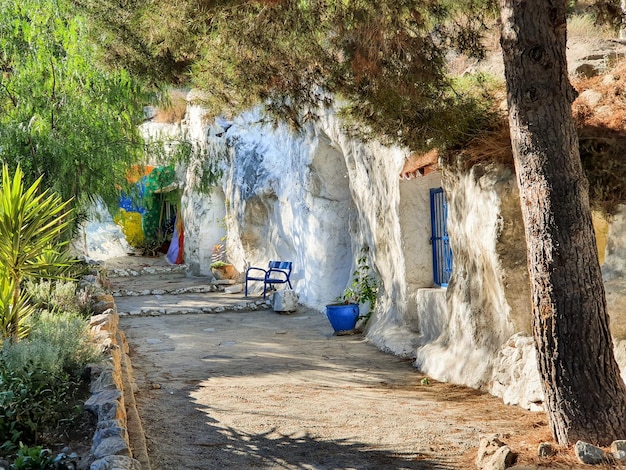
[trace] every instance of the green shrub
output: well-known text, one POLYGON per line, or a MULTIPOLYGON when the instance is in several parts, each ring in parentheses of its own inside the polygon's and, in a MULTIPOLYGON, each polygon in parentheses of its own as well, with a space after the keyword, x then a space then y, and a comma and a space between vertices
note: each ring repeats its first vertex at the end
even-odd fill
POLYGON ((210 266, 210 268, 217 268, 224 267, 228 265, 229 264, 224 261, 220 260, 220 261, 213 262, 210 266))
POLYGON ((18 370, 13 370, 4 360, 0 360, 0 438, 4 452, 14 450, 20 442, 37 443, 41 435, 55 428, 61 419, 76 414, 73 409, 74 395, 78 388, 78 384, 70 379, 69 374, 42 370, 36 370, 33 363, 24 364, 26 369, 18 370))
POLYGON ((41 280, 27 279, 24 284, 24 290, 28 293, 31 302, 37 309, 44 310, 51 310, 51 301, 52 293, 51 295, 53 281, 49 280, 41 280))
POLYGON ((37 369, 47 370, 53 373, 60 371, 68 373, 73 377, 77 378, 81 376, 87 364, 99 361, 102 357, 101 353, 93 342, 88 323, 76 313, 66 312, 55 313, 47 311, 43 311, 34 319, 28 339, 19 343, 5 346, 4 355, 9 365, 17 370, 28 370, 28 365, 31 361, 37 369))
POLYGON ((0 354, 0 443, 4 443, 0 448, 1 453, 14 452, 19 443, 37 444, 43 435, 58 429, 62 423, 69 423, 80 414, 82 407, 77 405, 83 377, 87 364, 99 361, 102 356, 92 341, 87 322, 77 314, 43 312, 33 318, 30 333, 27 339, 14 343, 6 340, 0 354))
POLYGON ((17 470, 67 470, 69 467, 63 463, 68 457, 63 454, 59 454, 55 456, 52 455, 49 450, 45 449, 40 446, 33 447, 21 446, 19 450, 15 461, 10 468, 17 470))
POLYGON ((28 279, 25 283, 25 289, 28 293, 30 300, 38 309, 53 312, 65 312, 73 314, 78 314, 84 317, 88 317, 90 312, 90 295, 86 288, 77 289, 77 283, 72 281, 52 280, 48 279, 42 280, 28 279))

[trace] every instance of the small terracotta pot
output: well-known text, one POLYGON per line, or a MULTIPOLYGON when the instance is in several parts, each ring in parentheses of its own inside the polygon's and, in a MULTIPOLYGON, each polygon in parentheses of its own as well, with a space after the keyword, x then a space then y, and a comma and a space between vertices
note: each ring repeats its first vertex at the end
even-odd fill
POLYGON ((222 266, 210 268, 213 274, 217 280, 227 280, 236 279, 239 277, 239 273, 232 264, 222 266))

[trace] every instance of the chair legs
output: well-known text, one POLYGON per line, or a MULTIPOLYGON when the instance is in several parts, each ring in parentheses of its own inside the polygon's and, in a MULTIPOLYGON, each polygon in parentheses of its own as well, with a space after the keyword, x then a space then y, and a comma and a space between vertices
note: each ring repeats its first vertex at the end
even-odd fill
MULTIPOLYGON (((248 279, 246 279, 245 283, 244 296, 247 297, 248 297, 248 279)), ((266 283, 264 283, 263 296, 264 301, 266 298, 267 292, 267 288, 268 284, 266 283)), ((271 284, 270 287, 271 289, 271 284)))
MULTIPOLYGON (((268 283, 264 282, 263 293, 263 299, 265 300, 267 296, 268 291, 275 291, 276 289, 274 283, 268 283)), ((248 280, 246 279, 245 285, 244 296, 248 298, 248 280)), ((287 285, 288 284, 290 289, 293 289, 292 285, 290 281, 287 281, 287 285)))

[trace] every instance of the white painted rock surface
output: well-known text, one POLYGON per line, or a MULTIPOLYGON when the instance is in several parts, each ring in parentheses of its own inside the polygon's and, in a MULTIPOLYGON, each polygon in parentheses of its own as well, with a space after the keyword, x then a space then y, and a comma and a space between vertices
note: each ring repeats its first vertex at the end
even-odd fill
POLYGON ((281 290, 273 293, 271 299, 272 309, 277 312, 295 312, 297 309, 299 299, 297 294, 292 290, 281 290))

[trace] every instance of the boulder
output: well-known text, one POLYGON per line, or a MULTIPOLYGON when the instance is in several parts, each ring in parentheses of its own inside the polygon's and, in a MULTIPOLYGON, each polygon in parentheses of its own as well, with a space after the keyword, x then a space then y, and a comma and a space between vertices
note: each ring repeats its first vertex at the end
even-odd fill
POLYGON ((235 284, 224 288, 224 293, 229 294, 237 294, 242 292, 243 288, 242 284, 235 284))
POLYGON ((112 455, 97 460, 92 463, 89 470, 141 470, 141 466, 140 462, 128 456, 116 455, 112 455))
POLYGON ((272 309, 277 312, 292 312, 296 311, 298 303, 299 298, 297 294, 292 290, 283 290, 274 292, 271 299, 272 309))
POLYGON ((481 470, 503 470, 511 466, 515 460, 515 455, 507 445, 501 441, 499 435, 495 434, 481 437, 477 457, 475 461, 476 467, 481 470))
POLYGON ((549 457, 555 455, 556 452, 553 446, 550 442, 543 442, 539 444, 538 449, 538 456, 541 457, 549 457))
POLYGON ((589 465, 597 465, 607 461, 607 455, 604 450, 591 444, 584 442, 579 440, 574 447, 574 451, 577 458, 581 463, 589 465))
POLYGON ((616 440, 611 444, 610 451, 614 458, 620 461, 626 460, 626 440, 616 440))

